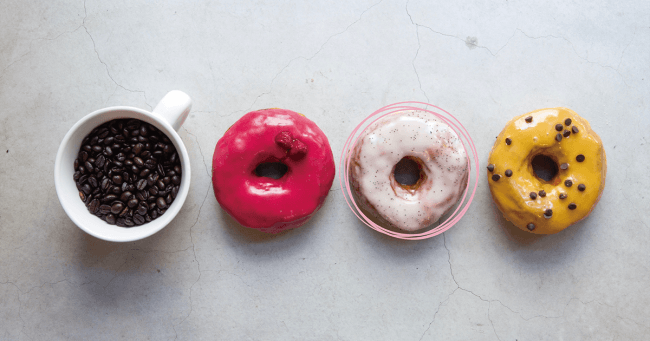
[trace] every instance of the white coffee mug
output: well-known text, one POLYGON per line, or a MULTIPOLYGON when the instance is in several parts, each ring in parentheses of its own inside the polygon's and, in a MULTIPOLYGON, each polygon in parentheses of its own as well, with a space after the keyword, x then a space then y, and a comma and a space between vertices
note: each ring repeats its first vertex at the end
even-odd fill
POLYGON ((54 177, 57 194, 64 211, 77 226, 94 237, 108 241, 121 242, 126 242, 138 240, 148 237, 159 231, 172 221, 180 210, 187 196, 190 185, 191 173, 189 157, 187 150, 176 130, 180 129, 191 109, 191 98, 177 89, 166 94, 152 112, 132 107, 120 106, 104 108, 90 113, 77 122, 67 133, 60 144, 55 162, 54 177), (141 120, 154 126, 166 135, 173 143, 180 158, 182 174, 179 190, 175 199, 164 214, 153 220, 142 225, 128 228, 111 225, 91 213, 80 198, 79 191, 73 178, 74 171, 74 162, 79 153, 82 141, 94 128, 112 120, 125 118, 141 120))

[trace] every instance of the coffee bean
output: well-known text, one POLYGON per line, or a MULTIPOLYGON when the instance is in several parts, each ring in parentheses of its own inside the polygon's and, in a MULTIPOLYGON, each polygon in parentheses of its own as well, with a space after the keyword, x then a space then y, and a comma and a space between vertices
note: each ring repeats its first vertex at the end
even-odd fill
POLYGON ((157 206, 164 209, 165 208, 167 207, 167 203, 163 197, 158 197, 158 199, 156 201, 157 206))
POLYGON ((127 217, 125 220, 125 224, 127 227, 131 227, 135 225, 135 224, 132 219, 133 218, 127 217))
POLYGON ((101 202, 97 199, 93 199, 90 203, 89 209, 91 212, 92 213, 97 213, 99 209, 100 203, 101 202))
POLYGON ((136 198, 138 198, 138 200, 145 201, 148 197, 148 195, 145 196, 146 193, 149 193, 145 191, 140 191, 136 193, 136 198))
POLYGON ((121 187, 121 191, 123 192, 128 191, 128 184, 127 182, 123 182, 121 187))
POLYGON ((112 179, 114 183, 119 185, 123 183, 123 180, 121 176, 119 175, 114 175, 112 179))
POLYGON ((177 159, 178 158, 177 153, 174 153, 170 158, 170 162, 173 163, 175 163, 177 159))
POLYGON ((127 204, 129 208, 133 208, 137 206, 139 202, 137 198, 131 198, 133 199, 129 200, 127 204))
POLYGON ((135 214, 133 218, 134 223, 137 225, 141 225, 145 223, 145 219, 142 215, 138 214, 135 214))
POLYGON ((163 167, 162 164, 158 164, 157 170, 161 177, 164 177, 165 176, 165 172, 163 167))
POLYGON ((136 184, 136 188, 141 191, 145 188, 146 188, 147 184, 148 184, 146 180, 144 179, 139 179, 136 184))
POLYGON ((93 136, 95 137, 92 137, 88 143, 88 144, 93 145, 97 144, 97 143, 99 139, 99 137, 97 136, 93 136))
POLYGON ((89 145, 87 144, 83 146, 82 149, 87 152, 91 152, 92 151, 92 147, 89 145))
POLYGON ((129 167, 134 165, 134 163, 132 159, 128 159, 124 161, 124 166, 126 166, 126 168, 131 168, 129 167))
POLYGON ((172 203, 174 198, 173 199, 171 195, 169 192, 165 198, 165 201, 169 204, 171 204, 172 203))
POLYGON ((163 152, 166 153, 170 153, 173 149, 174 147, 168 144, 165 144, 164 149, 163 147, 163 152))
POLYGON ((106 215, 106 222, 109 224, 114 225, 116 223, 116 219, 114 215, 109 213, 109 214, 106 215))
POLYGON ((96 178, 92 176, 88 178, 88 181, 90 185, 94 188, 98 187, 98 182, 96 178))
POLYGON ((124 191, 120 197, 120 200, 124 202, 126 202, 134 195, 131 192, 127 191, 124 191))
POLYGON ((83 184, 88 180, 89 176, 87 175, 83 175, 78 179, 78 183, 81 184, 83 184))
POLYGON ((171 192, 173 198, 175 199, 177 195, 179 190, 179 186, 175 186, 171 192))
POLYGON ((128 216, 129 210, 129 208, 128 207, 124 207, 124 208, 119 214, 120 217, 124 217, 128 216))
POLYGON ((111 206, 109 205, 100 205, 99 208, 99 212, 102 214, 107 214, 111 212, 111 206))
MULTIPOLYGON (((172 177, 172 183, 176 185, 179 185, 181 183, 181 179, 180 177, 175 175, 175 176, 172 177)), ((493 179, 494 181, 494 177, 493 175, 493 179)), ((496 173, 495 175, 497 175, 496 173)))
POLYGON ((133 174, 138 174, 140 170, 139 169, 137 166, 133 165, 131 168, 132 175, 133 174))
POLYGON ((156 183, 156 185, 160 191, 166 190, 165 189, 165 185, 163 181, 162 180, 158 180, 156 183))
POLYGON ((182 168, 179 166, 177 165, 173 167, 174 171, 177 175, 181 175, 182 173, 182 168))
POLYGON ((113 194, 109 194, 105 196, 104 197, 104 198, 100 200, 105 203, 111 203, 118 199, 119 198, 115 195, 113 194))
POLYGON ((78 170, 81 174, 86 174, 86 170, 84 166, 80 166, 79 165, 78 170))
POLYGON ((76 181, 77 180, 81 177, 81 173, 78 171, 76 171, 73 176, 73 179, 76 181))
POLYGON ((158 215, 157 211, 153 210, 150 213, 150 215, 153 221, 154 220, 158 217, 158 215))
POLYGON ((122 203, 118 202, 115 202, 111 207, 111 213, 116 214, 118 214, 123 210, 124 206, 122 203))
POLYGON ((162 180, 165 185, 167 185, 171 182, 171 178, 168 176, 167 176, 162 179, 162 180))
POLYGON ((144 162, 141 158, 136 156, 133 160, 133 164, 134 164, 139 167, 144 167, 144 162))
POLYGON ((113 186, 111 190, 113 192, 111 193, 117 194, 121 194, 122 191, 121 190, 119 186, 113 186))
POLYGON ((81 199, 81 200, 85 202, 86 198, 86 194, 82 191, 79 191, 79 196, 81 199))
POLYGON ((158 191, 159 192, 157 187, 153 186, 152 185, 149 189, 149 193, 153 196, 154 196, 158 195, 158 191))
POLYGON ((125 219, 123 218, 117 218, 116 225, 122 227, 126 227, 125 223, 125 219))
POLYGON ((92 190, 89 184, 84 184, 82 187, 82 191, 87 195, 91 193, 92 190))
MULTIPOLYGON (((140 155, 141 158, 145 159, 151 156, 151 152, 147 150, 143 151, 140 155)), ((145 147, 146 149, 146 144, 145 147)))
POLYGON ((151 222, 152 220, 151 216, 148 214, 143 217, 145 217, 145 221, 147 222, 151 222))
POLYGON ((157 150, 152 153, 152 154, 154 157, 158 159, 162 157, 163 155, 163 151, 159 150, 157 150))
POLYGON ((140 203, 138 206, 137 211, 137 213, 144 216, 146 214, 148 210, 148 206, 144 203, 140 203))
POLYGON ((139 155, 144 149, 144 145, 141 143, 137 143, 133 148, 132 150, 135 155, 139 155))
POLYGON ((95 162, 95 164, 98 168, 102 168, 103 167, 105 162, 105 156, 100 154, 95 162))

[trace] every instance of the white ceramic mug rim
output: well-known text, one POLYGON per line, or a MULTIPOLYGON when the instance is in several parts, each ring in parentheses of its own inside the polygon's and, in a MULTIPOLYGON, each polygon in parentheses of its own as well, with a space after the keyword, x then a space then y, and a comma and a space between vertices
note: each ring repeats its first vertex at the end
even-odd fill
MULTIPOLYGON (((65 135, 59 147, 55 161, 55 186, 58 198, 65 212, 77 226, 87 233, 99 239, 116 242, 126 242, 139 240, 155 234, 172 221, 180 210, 186 198, 189 191, 189 184, 191 173, 188 152, 183 142, 178 134, 166 120, 148 111, 139 108, 127 106, 114 106, 100 109, 99 109, 85 116, 75 123, 65 135), (76 131, 81 127, 94 118, 108 113, 117 111, 124 112, 134 112, 146 116, 154 121, 158 124, 164 127, 166 136, 170 137, 174 143, 181 158, 183 170, 183 175, 181 179, 181 189, 173 203, 161 217, 147 224, 159 224, 156 228, 146 233, 139 232, 137 227, 130 228, 129 230, 135 232, 126 237, 120 238, 110 235, 110 233, 101 233, 87 226, 80 221, 77 216, 78 213, 72 210, 66 203, 66 198, 59 188, 65 185, 62 183, 61 164, 66 148, 76 131)), ((106 223, 98 219, 102 224, 106 223)))

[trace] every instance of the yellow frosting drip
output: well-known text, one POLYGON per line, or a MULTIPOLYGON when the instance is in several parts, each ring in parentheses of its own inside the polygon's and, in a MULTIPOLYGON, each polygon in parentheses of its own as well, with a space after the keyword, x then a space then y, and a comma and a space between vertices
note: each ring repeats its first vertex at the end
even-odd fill
POLYGON ((487 162, 494 165, 494 172, 487 171, 488 181, 492 197, 505 218, 524 231, 529 231, 527 226, 532 223, 536 227, 530 232, 540 234, 550 234, 558 232, 586 217, 596 205, 604 188, 606 172, 606 158, 602 142, 598 135, 592 131, 588 122, 568 108, 552 108, 538 110, 516 117, 510 121, 497 138, 487 162), (555 161, 559 167, 563 163, 568 164, 568 169, 562 170, 550 181, 545 181, 534 174, 531 159, 540 154, 546 155, 555 161), (556 134, 571 130, 575 125, 580 131, 556 141, 556 134), (538 196, 533 200, 530 196, 531 192, 539 193, 542 189, 547 193, 545 197, 538 196), (548 209, 552 209, 552 217, 544 218, 544 212, 548 209), (578 162, 575 158, 580 154, 585 156, 584 162, 578 162), (504 172, 509 169, 513 172, 512 177, 506 177, 504 172), (555 129, 556 124, 563 124, 562 132, 555 129), (497 182, 491 178, 495 173, 501 176, 497 182), (568 178, 573 184, 570 188, 564 184, 568 178), (567 118, 572 120, 570 127, 564 124, 567 118), (582 192, 578 188, 581 183, 587 188, 582 192), (512 139, 510 146, 505 143, 506 138, 512 139), (572 210, 568 208, 573 202, 577 207, 572 210), (528 116, 533 116, 530 123, 525 121, 528 116), (559 199, 562 193, 568 196, 564 199, 559 199))

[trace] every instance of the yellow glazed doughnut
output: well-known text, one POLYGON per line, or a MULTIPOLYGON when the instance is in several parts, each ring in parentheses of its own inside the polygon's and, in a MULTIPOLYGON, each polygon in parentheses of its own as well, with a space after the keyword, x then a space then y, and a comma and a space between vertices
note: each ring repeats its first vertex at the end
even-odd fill
POLYGON ((552 234, 558 232, 588 216, 599 200, 605 185, 606 169, 606 158, 601 139, 590 127, 589 123, 568 108, 550 108, 538 110, 516 117, 509 122, 497 138, 488 160, 488 182, 493 199, 505 218, 524 231, 540 234, 552 234))

